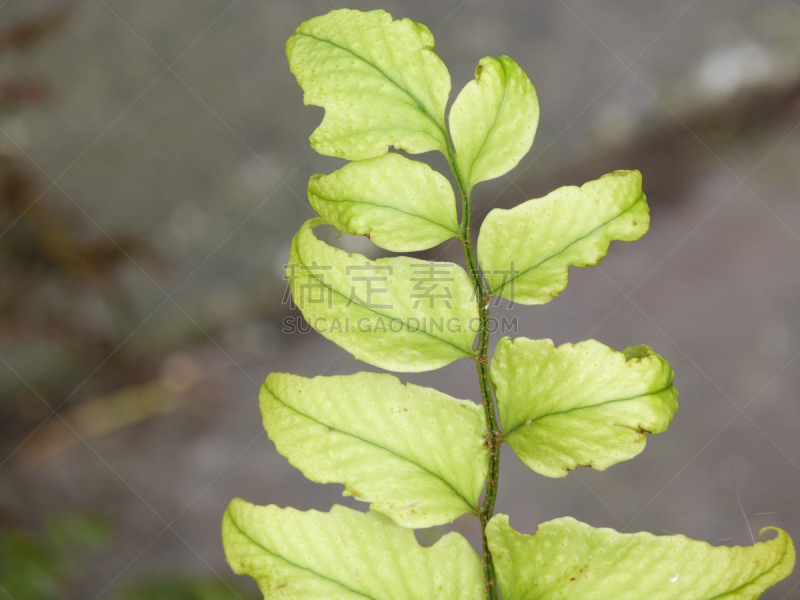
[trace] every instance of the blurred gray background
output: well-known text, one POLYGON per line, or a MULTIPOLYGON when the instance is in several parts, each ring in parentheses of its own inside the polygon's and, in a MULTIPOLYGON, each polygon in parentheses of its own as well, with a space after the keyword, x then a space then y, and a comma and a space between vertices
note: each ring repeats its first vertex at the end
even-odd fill
MULTIPOLYGON (((333 171, 343 162, 313 154, 307 140, 324 111, 306 106, 284 56, 284 43, 302 21, 337 8, 382 9, 429 25, 453 77, 454 98, 483 56, 509 54, 527 71, 538 91, 542 114, 534 149, 509 175, 475 188, 475 234, 485 212, 543 195, 558 186, 584 183, 614 169, 641 169, 652 212, 652 231, 636 244, 614 243, 600 267, 572 271, 569 289, 545 307, 495 307, 495 317, 518 317, 519 335, 572 343, 591 337, 615 348, 647 343, 672 362, 682 405, 668 432, 650 437, 642 455, 601 473, 582 468, 557 481, 534 475, 504 448, 497 510, 509 514, 514 528, 532 534, 540 522, 565 515, 621 530, 679 533, 718 544, 751 544, 762 526, 779 525, 800 541, 800 4, 787 0, 443 0, 431 1, 148 0, 0 0, 0 581, 11 598, 254 598, 254 585, 232 574, 224 561, 219 533, 221 514, 234 495, 255 503, 327 510, 335 502, 366 508, 341 496, 341 486, 310 484, 277 453, 261 428, 257 390, 269 371, 334 375, 370 369, 315 333, 285 335, 281 319, 294 314, 284 301, 283 269, 293 233, 312 213, 304 194, 309 175, 333 171)), ((462 360, 436 372, 401 377, 464 398, 479 399, 473 365, 462 360)), ((800 598, 800 575, 795 574, 762 597, 771 599, 800 598)), ((460 248, 448 243, 421 256, 461 262, 460 248)), ((451 526, 477 544, 478 520, 463 517, 451 526)), ((339 240, 349 250, 376 254, 365 239, 339 240)), ((418 157, 443 170, 445 162, 432 154, 418 157)), ((428 544, 446 529, 418 532, 428 544)))

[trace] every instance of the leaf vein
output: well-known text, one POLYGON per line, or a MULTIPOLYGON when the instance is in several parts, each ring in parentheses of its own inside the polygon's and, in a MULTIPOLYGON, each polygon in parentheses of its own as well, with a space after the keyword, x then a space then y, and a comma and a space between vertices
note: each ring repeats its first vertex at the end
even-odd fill
POLYGON ((313 192, 320 199, 327 202, 334 202, 344 204, 363 204, 369 206, 374 206, 377 208, 395 211, 406 215, 424 220, 446 231, 459 235, 459 231, 456 229, 452 229, 422 215, 403 210, 400 208, 363 200, 356 200, 336 199, 313 192))
POLYGON ((333 583, 341 587, 346 590, 358 595, 369 600, 381 600, 373 596, 369 596, 363 593, 353 589, 341 582, 324 575, 306 566, 295 563, 275 553, 253 538, 243 529, 230 513, 228 513, 232 523, 240 533, 258 547, 268 554, 290 565, 308 572, 320 578, 333 583))
MULTIPOLYGON (((552 259, 557 257, 573 246, 588 238, 601 229, 632 210, 641 202, 645 200, 644 194, 640 194, 634 202, 627 208, 620 212, 610 219, 602 223, 590 231, 553 253, 544 258, 537 263, 523 270, 516 274, 509 274, 502 286, 496 290, 492 290, 493 295, 498 295, 503 290, 512 282, 552 259)), ((609 243, 615 240, 609 240, 609 243)))
POLYGON ((708 600, 716 600, 723 599, 745 588, 750 585, 753 585, 757 580, 762 578, 771 573, 775 570, 781 567, 788 552, 785 546, 779 560, 778 560, 766 571, 761 572, 753 579, 742 584, 735 589, 727 590, 721 594, 715 596, 708 600))
POLYGON ((324 279, 316 275, 309 269, 298 248, 297 252, 302 264, 308 275, 318 281, 324 287, 341 298, 345 299, 357 306, 380 317, 388 318, 393 322, 399 322, 407 333, 420 333, 451 346, 464 354, 464 357, 473 356, 474 352, 467 352, 461 347, 450 341, 435 335, 425 330, 409 330, 403 319, 384 314, 372 308, 361 304, 350 297, 345 295, 329 285, 325 283, 324 279))
POLYGON ((416 466, 425 471, 435 478, 440 480, 456 494, 459 498, 463 500, 470 510, 474 512, 475 506, 458 490, 442 476, 432 471, 423 465, 379 443, 364 438, 351 432, 342 430, 320 421, 316 418, 301 411, 289 404, 281 398, 265 383, 264 386, 276 400, 291 410, 300 415, 307 418, 324 427, 329 427, 340 433, 354 438, 365 443, 384 450, 404 461, 416 466))
POLYGON ((442 133, 446 137, 446 131, 443 125, 432 115, 424 104, 413 94, 405 87, 398 82, 377 65, 351 49, 330 40, 325 39, 303 32, 298 32, 296 35, 307 37, 322 43, 326 43, 341 50, 351 54, 373 68, 397 88, 402 91, 416 103, 419 108, 434 124, 442 133))
MULTIPOLYGON (((550 417, 568 414, 574 412, 595 408, 615 403, 633 400, 646 396, 656 395, 674 387, 671 378, 667 385, 657 390, 622 398, 616 398, 593 404, 580 406, 565 410, 547 413, 535 419, 534 422, 550 417)), ((524 425, 524 421, 509 430, 503 432, 504 439, 509 435, 517 430, 524 425)))
POLYGON ((489 129, 477 153, 473 157, 469 167, 470 179, 472 181, 472 172, 475 163, 482 152, 495 129, 506 100, 508 92, 508 74, 504 65, 501 61, 497 61, 500 62, 503 70, 505 83, 504 85, 503 98, 497 111, 492 125, 489 129))

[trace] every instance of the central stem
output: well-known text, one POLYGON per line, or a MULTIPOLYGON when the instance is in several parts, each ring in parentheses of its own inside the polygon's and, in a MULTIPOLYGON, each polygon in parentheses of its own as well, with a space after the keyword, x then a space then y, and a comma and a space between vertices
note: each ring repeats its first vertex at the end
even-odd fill
POLYGON ((489 301, 491 297, 486 287, 472 247, 471 236, 471 197, 456 163, 453 153, 449 151, 447 158, 458 187, 462 205, 460 235, 465 259, 472 282, 478 306, 479 321, 478 344, 474 358, 476 362, 486 423, 485 443, 489 454, 489 472, 483 501, 478 514, 481 524, 484 577, 486 588, 486 596, 488 600, 498 600, 497 585, 493 562, 486 535, 486 528, 493 515, 498 485, 501 432, 498 427, 493 394, 488 369, 488 352, 490 317, 489 301))

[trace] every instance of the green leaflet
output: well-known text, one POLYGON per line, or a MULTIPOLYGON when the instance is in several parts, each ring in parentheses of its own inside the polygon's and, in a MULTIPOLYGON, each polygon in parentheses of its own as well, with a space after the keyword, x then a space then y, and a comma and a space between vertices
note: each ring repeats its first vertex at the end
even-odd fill
POLYGON ((393 375, 362 372, 348 376, 305 378, 287 374, 272 373, 261 390, 261 407, 265 428, 281 453, 310 480, 322 483, 345 483, 346 494, 371 503, 371 507, 406 527, 427 527, 450 522, 462 514, 475 512, 488 472, 488 450, 484 444, 485 424, 482 409, 472 402, 457 400, 434 389, 403 384, 393 375))
POLYGON ((456 151, 456 164, 469 190, 478 182, 498 177, 510 171, 531 148, 539 120, 539 106, 535 89, 528 77, 515 61, 505 55, 498 58, 488 57, 481 60, 476 70, 475 79, 467 84, 455 100, 449 115, 451 132, 456 151))
POLYGON ((392 153, 377 158, 351 163, 329 175, 313 175, 309 183, 308 194, 311 205, 326 222, 349 234, 367 236, 379 247, 396 252, 425 250, 450 238, 459 236, 459 227, 453 190, 446 178, 423 163, 410 160, 396 153, 392 153))
POLYGON ((253 576, 266 598, 302 600, 479 600, 485 597, 481 565, 477 555, 461 535, 451 532, 430 548, 419 547, 412 530, 399 527, 378 513, 365 514, 340 506, 334 506, 328 514, 315 511, 302 512, 291 508, 281 509, 275 506, 258 507, 236 498, 224 514, 222 534, 227 558, 235 573, 253 576))
POLYGON ((473 346, 477 324, 477 309, 471 281, 464 269, 451 263, 435 262, 405 257, 383 258, 372 262, 362 255, 350 253, 330 246, 316 238, 312 228, 322 224, 322 219, 312 219, 303 225, 292 242, 287 275, 294 300, 308 323, 324 336, 339 345, 357 358, 375 366, 399 372, 419 372, 439 368, 461 358, 474 356, 473 346))
POLYGON ((381 10, 366 12, 343 9, 304 22, 288 41, 286 48, 291 70, 304 90, 304 104, 325 107, 326 113, 322 123, 311 136, 311 145, 318 153, 354 160, 376 157, 386 153, 389 145, 412 154, 436 150, 447 153, 444 112, 451 88, 450 77, 446 67, 434 52, 434 38, 427 27, 407 19, 393 21, 391 15, 381 10))
POLYGON ((655 536, 649 533, 621 534, 611 529, 596 529, 568 517, 543 523, 532 537, 517 533, 510 527, 507 515, 497 515, 488 523, 487 534, 503 600, 723 600, 755 600, 765 590, 790 574, 796 561, 793 542, 783 530, 768 527, 779 534, 774 539, 748 547, 714 547, 705 542, 693 541, 681 535, 655 536))
POLYGON ((567 287, 568 279, 568 266, 594 266, 606 255, 611 240, 635 241, 647 232, 649 225, 649 210, 641 186, 641 174, 637 171, 616 171, 580 187, 568 186, 557 189, 543 198, 528 201, 510 210, 494 209, 487 216, 481 228, 478 240, 478 253, 491 293, 524 304, 542 304, 550 301, 567 287))
POLYGON ((496 393, 503 437, 525 464, 538 473, 551 477, 562 477, 578 466, 590 466, 599 470, 635 456, 644 449, 647 433, 661 433, 667 428, 678 407, 677 392, 672 383, 673 372, 668 363, 647 346, 637 346, 618 352, 594 340, 554 347, 552 340, 513 339, 506 337, 499 342, 491 364, 491 377, 496 393))

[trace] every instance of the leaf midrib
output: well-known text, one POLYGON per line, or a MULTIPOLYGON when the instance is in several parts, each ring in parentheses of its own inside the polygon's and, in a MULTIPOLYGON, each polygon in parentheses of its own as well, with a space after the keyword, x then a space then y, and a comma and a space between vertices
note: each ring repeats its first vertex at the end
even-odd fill
MULTIPOLYGON (((403 319, 384 314, 372 308, 363 305, 352 299, 351 303, 378 316, 389 319, 393 322, 398 321, 403 325, 403 330, 409 333, 420 333, 440 342, 442 342, 456 349, 466 357, 470 357, 474 355, 474 351, 470 346, 470 351, 466 351, 459 346, 445 339, 423 330, 412 331, 408 329, 403 319)), ((350 298, 346 296, 331 286, 326 284, 323 279, 315 275, 308 267, 301 255, 301 252, 297 243, 295 246, 302 265, 306 270, 307 274, 312 277, 332 293, 343 299, 350 301, 350 298)), ((315 238, 317 242, 321 243, 311 231, 311 235, 315 238)))
POLYGON ((333 583, 351 592, 369 600, 381 600, 373 596, 369 596, 361 592, 355 590, 343 583, 320 573, 306 566, 295 563, 280 555, 275 553, 253 538, 243 529, 230 512, 228 514, 232 523, 241 534, 256 546, 260 548, 268 554, 288 564, 297 568, 308 572, 319 578, 333 583))
MULTIPOLYGON (((629 207, 615 215, 614 217, 602 223, 582 236, 574 240, 555 252, 549 255, 535 264, 523 270, 519 273, 508 278, 505 284, 496 290, 492 290, 493 295, 498 295, 512 282, 545 263, 563 254, 566 250, 591 236, 617 219, 629 212, 645 199, 645 195, 642 192, 629 207)), ((609 242, 616 240, 609 240, 609 242)))
POLYGON ((320 194, 315 191, 314 194, 324 202, 338 203, 342 204, 362 204, 388 210, 392 210, 412 217, 424 220, 446 231, 459 235, 458 229, 451 229, 444 225, 422 215, 406 211, 396 207, 383 204, 379 204, 365 200, 336 199, 320 194))
POLYGON ((778 568, 782 566, 785 558, 788 552, 787 545, 785 544, 779 559, 771 565, 769 569, 758 574, 755 578, 748 581, 733 589, 725 591, 708 600, 717 600, 721 598, 724 599, 748 586, 756 584, 759 580, 768 575, 778 568))
POLYGON ((265 382, 264 386, 275 399, 292 411, 324 427, 328 427, 342 434, 356 439, 364 443, 384 450, 404 461, 416 466, 425 471, 435 478, 441 481, 455 493, 466 505, 470 511, 474 511, 475 506, 458 490, 449 482, 440 475, 432 471, 423 465, 412 460, 383 445, 350 432, 334 427, 327 423, 321 422, 316 418, 301 411, 286 402, 270 387, 265 382))
POLYGON ((443 135, 443 141, 447 141, 448 137, 445 127, 433 116, 425 105, 413 94, 406 88, 400 84, 377 65, 362 56, 353 50, 330 40, 324 39, 308 33, 302 32, 298 32, 294 35, 298 35, 313 39, 319 42, 328 44, 341 50, 349 53, 373 68, 395 86, 406 94, 416 103, 419 108, 433 123, 443 135))
POLYGON ((489 129, 481 144, 481 146, 473 157, 469 169, 470 184, 475 186, 475 182, 472 181, 474 165, 488 142, 489 138, 497 127, 497 123, 507 98, 508 90, 508 73, 503 62, 499 60, 497 60, 501 65, 503 71, 504 81, 503 98, 496 112, 492 125, 489 129))
MULTIPOLYGON (((650 396, 659 394, 674 387, 672 379, 663 387, 657 390, 622 398, 616 398, 590 405, 579 406, 574 408, 548 413, 533 420, 533 424, 541 420, 550 417, 568 414, 574 412, 600 407, 610 404, 633 400, 646 396, 650 396)), ((504 439, 525 425, 525 420, 518 425, 508 430, 504 430, 502 435, 504 439)))

